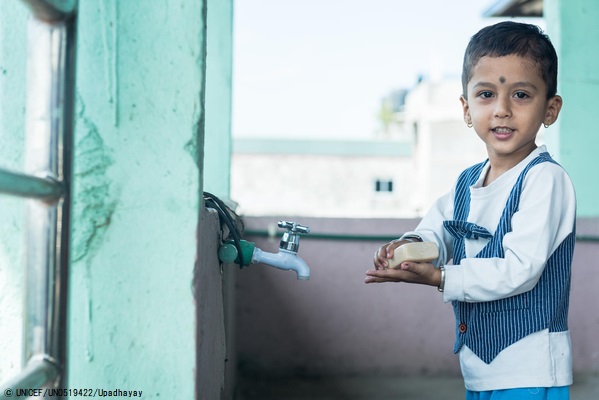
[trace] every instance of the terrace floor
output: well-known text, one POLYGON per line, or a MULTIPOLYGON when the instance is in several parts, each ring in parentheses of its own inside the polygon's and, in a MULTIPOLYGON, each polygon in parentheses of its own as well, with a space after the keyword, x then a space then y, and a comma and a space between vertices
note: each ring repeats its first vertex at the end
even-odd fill
MULTIPOLYGON (((255 379, 241 378, 239 383, 235 400, 393 400, 463 400, 466 396, 461 378, 383 377, 349 377, 347 378, 315 378, 255 379)), ((599 375, 588 376, 576 376, 575 383, 571 389, 571 400, 599 400, 599 375)))

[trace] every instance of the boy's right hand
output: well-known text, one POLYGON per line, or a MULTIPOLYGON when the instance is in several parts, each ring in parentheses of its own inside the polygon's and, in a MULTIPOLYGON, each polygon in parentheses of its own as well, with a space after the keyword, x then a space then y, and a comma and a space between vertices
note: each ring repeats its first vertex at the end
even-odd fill
POLYGON ((392 258, 394 254, 395 249, 406 243, 411 242, 408 240, 404 240, 396 239, 380 247, 374 255, 374 265, 376 270, 380 270, 387 269, 389 265, 388 260, 392 258))

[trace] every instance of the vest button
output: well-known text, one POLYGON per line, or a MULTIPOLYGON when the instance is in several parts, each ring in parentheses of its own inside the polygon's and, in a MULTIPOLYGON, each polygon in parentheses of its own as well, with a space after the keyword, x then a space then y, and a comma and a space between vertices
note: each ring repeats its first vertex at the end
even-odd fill
POLYGON ((461 333, 465 333, 467 330, 467 325, 464 323, 460 323, 458 327, 458 331, 461 333))

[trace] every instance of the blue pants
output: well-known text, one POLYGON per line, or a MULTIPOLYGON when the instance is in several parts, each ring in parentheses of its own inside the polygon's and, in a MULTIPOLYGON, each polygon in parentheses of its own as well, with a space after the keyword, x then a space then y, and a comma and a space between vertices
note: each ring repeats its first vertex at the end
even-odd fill
POLYGON ((524 388, 500 390, 477 392, 466 390, 466 400, 570 400, 568 385, 563 387, 539 388, 524 388))

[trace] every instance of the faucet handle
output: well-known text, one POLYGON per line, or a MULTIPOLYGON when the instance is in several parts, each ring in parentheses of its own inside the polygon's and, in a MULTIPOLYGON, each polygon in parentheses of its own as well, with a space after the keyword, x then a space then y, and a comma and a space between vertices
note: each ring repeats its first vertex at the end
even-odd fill
POLYGON ((278 224, 279 227, 287 229, 289 233, 300 233, 307 234, 311 231, 309 227, 300 225, 295 222, 281 221, 279 221, 278 224))
POLYGON ((309 227, 300 225, 294 222, 281 221, 277 222, 279 227, 287 229, 287 232, 284 233, 282 238, 280 242, 279 248, 288 251, 297 252, 299 248, 299 234, 302 233, 307 234, 311 231, 309 227))

